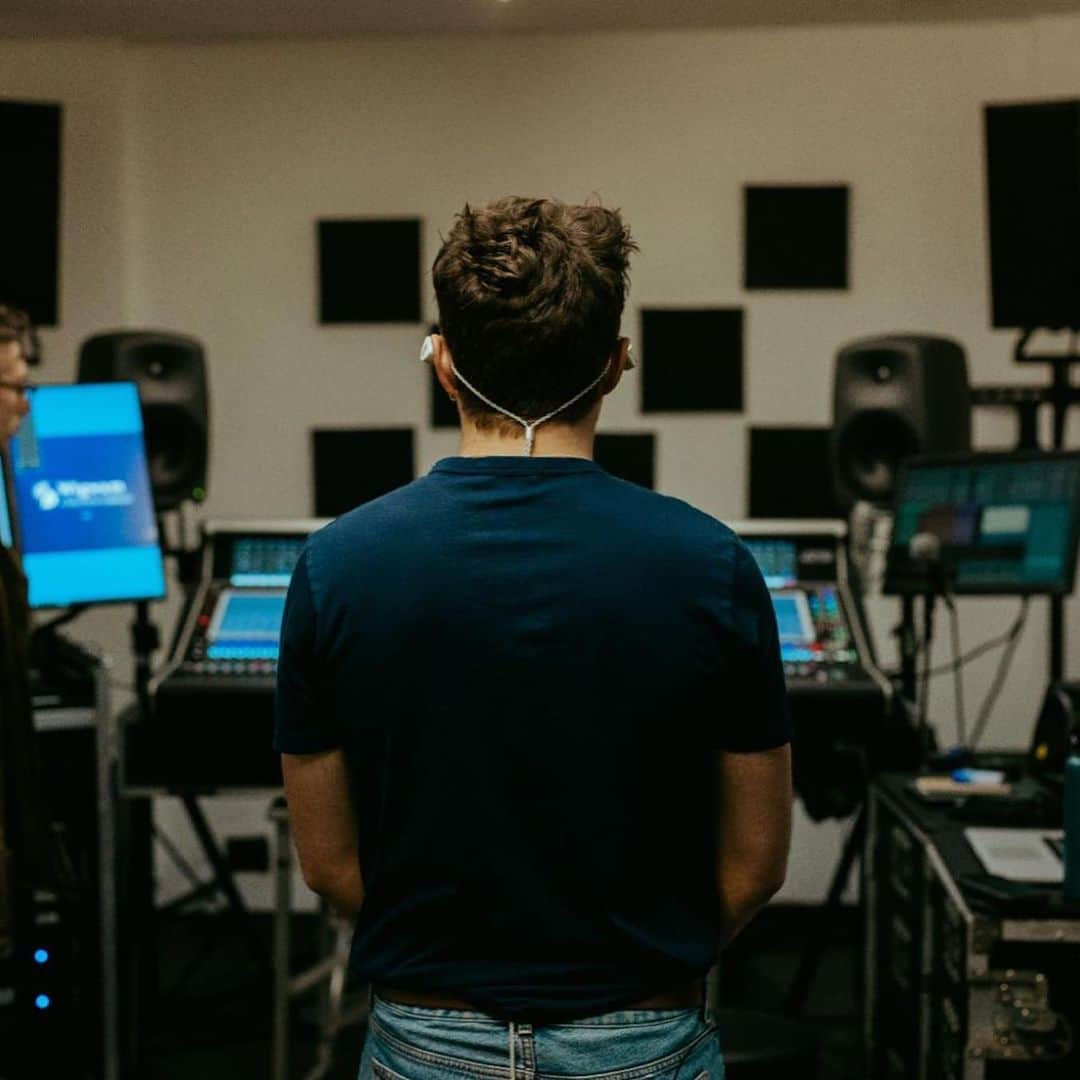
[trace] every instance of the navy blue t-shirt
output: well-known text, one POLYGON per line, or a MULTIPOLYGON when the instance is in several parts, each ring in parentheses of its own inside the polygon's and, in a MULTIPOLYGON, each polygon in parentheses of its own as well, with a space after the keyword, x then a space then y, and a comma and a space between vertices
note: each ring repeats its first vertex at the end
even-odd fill
POLYGON ((352 968, 360 979, 457 997, 504 1019, 549 1022, 611 1011, 702 974, 716 961, 719 925, 713 854, 712 750, 763 751, 790 740, 775 618, 768 593, 751 555, 727 527, 686 504, 614 478, 590 460, 571 458, 446 458, 418 481, 348 513, 310 539, 294 573, 285 610, 278 676, 275 745, 280 752, 302 754, 343 747, 353 786, 365 896, 353 941, 352 968))

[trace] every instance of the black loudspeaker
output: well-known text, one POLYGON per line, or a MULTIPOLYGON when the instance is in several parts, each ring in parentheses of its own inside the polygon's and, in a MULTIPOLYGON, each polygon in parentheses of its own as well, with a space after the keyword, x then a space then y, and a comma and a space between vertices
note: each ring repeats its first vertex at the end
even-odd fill
POLYGON ((1029 770, 1033 775, 1051 778, 1056 777, 1058 782, 1062 782, 1066 761, 1070 754, 1073 739, 1080 737, 1080 682, 1055 682, 1048 687, 1037 720, 1029 755, 1029 770))
POLYGON ((861 500, 886 505, 893 497, 900 461, 916 454, 962 452, 971 449, 971 405, 965 353, 961 346, 950 339, 924 335, 896 334, 859 340, 839 350, 836 359, 831 453, 836 493, 844 507, 861 500))
POLYGON ((1080 328, 1080 100, 1066 100, 1027 104, 988 106, 985 111, 986 163, 989 221, 993 322, 994 327, 1029 328, 1080 328))
POLYGON ((192 337, 157 331, 117 331, 88 337, 80 349, 78 376, 80 382, 134 381, 138 386, 143 409, 150 478, 157 510, 172 510, 185 500, 203 501, 207 492, 209 399, 203 346, 192 337))

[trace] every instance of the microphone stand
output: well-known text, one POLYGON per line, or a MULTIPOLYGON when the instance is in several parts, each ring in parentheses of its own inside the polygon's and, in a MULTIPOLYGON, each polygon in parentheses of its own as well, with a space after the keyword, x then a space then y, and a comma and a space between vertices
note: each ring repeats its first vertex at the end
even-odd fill
POLYGON ((919 648, 922 654, 922 673, 916 697, 917 725, 923 758, 932 754, 936 749, 935 740, 929 724, 929 673, 933 640, 937 598, 937 592, 928 573, 928 587, 922 595, 922 633, 919 648))
POLYGON ((899 637, 900 660, 900 682, 901 696, 914 707, 917 700, 918 688, 918 645, 916 625, 915 593, 906 592, 901 595, 901 621, 893 634, 899 637))
POLYGON ((940 595, 948 608, 953 604, 948 581, 948 569, 941 556, 940 545, 936 538, 919 545, 924 536, 920 535, 912 540, 911 556, 918 569, 918 579, 923 585, 923 589, 903 596, 903 620, 901 626, 902 667, 901 672, 905 693, 914 704, 916 725, 923 758, 928 758, 937 751, 936 741, 929 723, 929 675, 934 634, 937 601, 940 595), (915 600, 917 594, 922 598, 922 637, 916 641, 915 614, 915 600), (920 680, 918 659, 921 652, 922 658, 922 676, 920 680))

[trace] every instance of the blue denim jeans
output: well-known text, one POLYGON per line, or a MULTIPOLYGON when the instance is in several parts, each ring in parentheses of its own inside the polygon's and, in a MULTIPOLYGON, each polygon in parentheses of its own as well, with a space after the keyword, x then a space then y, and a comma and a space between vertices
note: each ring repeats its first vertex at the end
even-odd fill
POLYGON ((723 1080, 724 1070, 716 1027, 704 1021, 699 1010, 641 1010, 614 1012, 570 1022, 549 1025, 507 1024, 476 1012, 424 1008, 388 1002, 376 997, 373 1004, 358 1080, 553 1080, 572 1077, 576 1080, 723 1080))

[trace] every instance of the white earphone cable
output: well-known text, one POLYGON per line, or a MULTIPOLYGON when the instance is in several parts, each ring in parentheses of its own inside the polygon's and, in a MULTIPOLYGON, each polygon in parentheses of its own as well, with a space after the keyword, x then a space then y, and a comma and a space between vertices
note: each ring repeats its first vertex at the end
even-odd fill
POLYGON ((523 426, 525 430, 525 447, 524 452, 527 456, 532 454, 536 427, 544 423, 577 402, 595 388, 608 373, 611 363, 609 358, 600 374, 586 387, 567 402, 540 418, 528 421, 493 402, 468 382, 451 361, 451 368, 456 378, 479 399, 493 409, 523 426))

